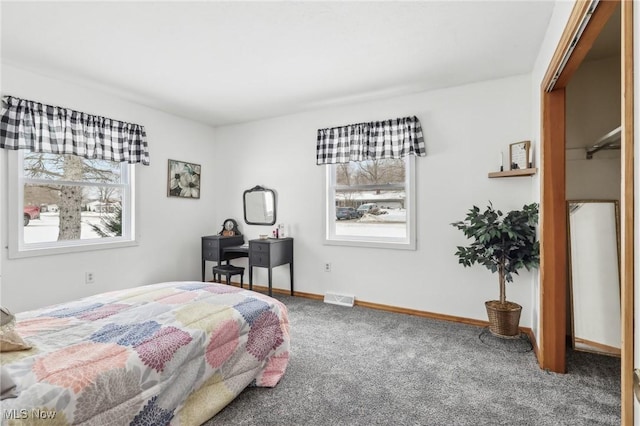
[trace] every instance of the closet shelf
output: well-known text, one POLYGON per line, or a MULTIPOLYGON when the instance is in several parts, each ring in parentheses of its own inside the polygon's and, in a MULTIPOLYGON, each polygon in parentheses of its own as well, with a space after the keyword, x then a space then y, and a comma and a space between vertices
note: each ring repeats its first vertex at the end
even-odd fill
POLYGON ((498 172, 490 172, 488 175, 489 178, 503 178, 508 177, 527 176, 531 176, 537 173, 537 168, 527 168, 525 169, 520 169, 510 170, 498 172))

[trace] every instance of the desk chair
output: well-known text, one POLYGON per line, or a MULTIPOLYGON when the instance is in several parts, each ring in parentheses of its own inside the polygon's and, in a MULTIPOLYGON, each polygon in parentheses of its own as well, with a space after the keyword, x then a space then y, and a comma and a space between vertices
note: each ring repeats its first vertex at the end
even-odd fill
POLYGON ((244 267, 240 267, 232 265, 228 263, 225 265, 217 265, 212 268, 213 274, 213 278, 214 282, 221 282, 222 275, 226 275, 226 284, 230 286, 230 278, 235 275, 240 275, 240 285, 243 289, 243 281, 244 267))

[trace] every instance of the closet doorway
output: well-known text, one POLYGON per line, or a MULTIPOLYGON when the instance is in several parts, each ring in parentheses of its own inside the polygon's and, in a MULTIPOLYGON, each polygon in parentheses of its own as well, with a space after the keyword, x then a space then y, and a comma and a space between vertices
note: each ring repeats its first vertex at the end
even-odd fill
POLYGON ((541 138, 541 217, 540 230, 541 252, 540 279, 540 327, 538 335, 538 360, 541 368, 560 373, 565 373, 567 319, 567 258, 566 119, 567 85, 618 8, 620 9, 620 106, 621 139, 620 172, 620 257, 621 327, 622 331, 621 346, 621 416, 623 425, 633 425, 633 320, 634 252, 633 237, 634 233, 633 142, 634 129, 633 114, 633 1, 576 1, 568 22, 541 84, 542 127, 541 138))
POLYGON ((619 212, 621 168, 621 131, 620 6, 618 6, 594 42, 587 55, 566 86, 566 130, 565 134, 566 162, 566 188, 568 227, 568 242, 567 333, 573 349, 621 357, 621 325, 619 263, 619 212))

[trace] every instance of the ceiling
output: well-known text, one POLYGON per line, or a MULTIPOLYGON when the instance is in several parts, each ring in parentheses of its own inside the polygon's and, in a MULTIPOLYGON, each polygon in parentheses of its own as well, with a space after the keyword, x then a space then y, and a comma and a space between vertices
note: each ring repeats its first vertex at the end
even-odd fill
POLYGON ((372 100, 531 72, 554 7, 554 1, 475 1, 233 2, 207 1, 105 2, 11 2, 3 0, 1 4, 1 56, 4 63, 113 93, 128 100, 216 126, 239 123, 315 109, 372 100))

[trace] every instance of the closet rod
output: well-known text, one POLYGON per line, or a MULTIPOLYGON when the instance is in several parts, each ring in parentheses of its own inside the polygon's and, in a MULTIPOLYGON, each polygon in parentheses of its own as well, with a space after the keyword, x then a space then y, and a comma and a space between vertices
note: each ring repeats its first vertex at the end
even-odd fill
POLYGON ((621 126, 604 135, 602 138, 601 138, 591 147, 586 150, 586 159, 592 159, 593 155, 597 152, 604 149, 620 149, 620 145, 613 145, 617 142, 621 140, 621 126))

